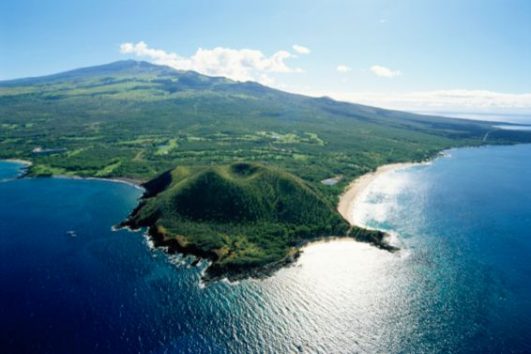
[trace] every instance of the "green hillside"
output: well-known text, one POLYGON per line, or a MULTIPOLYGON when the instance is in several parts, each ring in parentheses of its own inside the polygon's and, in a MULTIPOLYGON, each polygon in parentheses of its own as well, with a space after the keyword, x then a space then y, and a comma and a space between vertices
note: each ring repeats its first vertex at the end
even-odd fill
POLYGON ((264 272, 264 265, 274 269, 275 265, 287 263, 298 253, 297 246, 306 240, 330 235, 345 236, 349 227, 332 205, 319 193, 298 177, 274 168, 252 163, 235 163, 216 167, 178 168, 165 173, 146 184, 146 194, 139 206, 124 224, 134 228, 148 226, 156 242, 172 249, 208 258, 214 261, 207 273, 207 277, 228 276, 233 278, 251 274, 256 275, 264 272))

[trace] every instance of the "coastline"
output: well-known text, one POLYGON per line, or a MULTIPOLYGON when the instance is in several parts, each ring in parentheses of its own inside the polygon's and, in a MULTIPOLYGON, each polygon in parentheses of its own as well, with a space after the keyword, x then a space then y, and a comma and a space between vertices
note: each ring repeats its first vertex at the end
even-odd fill
POLYGON ((10 159, 3 159, 1 160, 9 162, 18 163, 24 165, 26 167, 30 167, 33 163, 31 161, 27 160, 12 158, 8 158, 10 159))
POLYGON ((26 178, 30 177, 35 178, 45 177, 52 178, 78 179, 85 180, 95 180, 126 184, 130 186, 140 190, 145 191, 145 188, 142 186, 144 182, 139 180, 136 180, 132 178, 122 177, 114 177, 109 178, 103 177, 89 177, 65 175, 34 176, 28 175, 28 168, 32 166, 34 162, 27 160, 12 158, 6 159, 0 159, 0 161, 4 161, 8 162, 17 163, 23 165, 23 172, 17 178, 26 178))
POLYGON ((115 178, 93 177, 80 177, 78 178, 89 180, 95 180, 106 181, 110 182, 117 183, 125 184, 140 190, 145 191, 145 188, 142 186, 143 182, 129 178, 115 178))
MULTIPOLYGON (((27 160, 12 158, 8 158, 10 159, 0 159, 0 161, 5 162, 21 165, 19 168, 19 172, 18 175, 12 178, 8 178, 7 180, 13 179, 17 179, 25 177, 33 163, 31 161, 27 160)), ((6 180, 4 179, 0 181, 4 182, 6 180)))
MULTIPOLYGON (((83 177, 77 176, 59 175, 46 176, 50 178, 63 179, 88 180, 102 181, 114 183, 119 183, 128 185, 132 187, 140 190, 145 191, 145 187, 142 187, 142 182, 131 179, 125 178, 115 178, 93 177, 83 177)), ((38 176, 35 178, 39 178, 38 176)))
POLYGON ((353 211, 363 193, 371 184, 375 180, 379 177, 384 174, 403 169, 423 164, 419 162, 407 162, 405 163, 396 163, 379 166, 376 170, 363 175, 355 179, 346 187, 344 192, 340 195, 337 210, 350 224, 352 226, 367 228, 365 225, 358 225, 353 218, 353 211))
MULTIPOLYGON (((148 241, 153 243, 149 246, 154 249, 161 248, 167 254, 171 255, 176 254, 189 255, 195 257, 191 264, 194 266, 204 260, 210 263, 202 272, 200 281, 204 285, 214 281, 220 281, 225 280, 231 282, 236 282, 250 278, 257 279, 263 279, 269 277, 282 268, 293 264, 301 256, 301 247, 321 238, 305 241, 301 246, 292 248, 290 252, 283 258, 271 263, 255 267, 224 266, 216 263, 219 257, 215 250, 203 250, 195 245, 185 243, 179 238, 169 237, 159 228, 155 226, 148 226, 144 234, 148 241)), ((130 224, 127 219, 115 227, 115 230, 126 228, 133 232, 140 230, 147 226, 135 225, 130 224)))
MULTIPOLYGON (((193 246, 181 244, 178 239, 169 239, 152 227, 148 227, 146 234, 155 248, 164 247, 168 254, 180 253, 186 255, 192 255, 196 257, 195 264, 201 259, 211 262, 202 275, 202 281, 206 283, 213 281, 225 279, 229 281, 237 281, 249 278, 261 279, 270 276, 280 269, 296 262, 305 247, 317 242, 326 242, 343 238, 339 235, 331 236, 320 236, 306 240, 293 248, 287 256, 275 262, 257 267, 224 267, 214 263, 219 255, 212 251, 205 251, 193 246)), ((352 226, 347 235, 356 240, 367 243, 387 251, 393 252, 399 249, 387 243, 388 234, 384 231, 371 229, 355 223, 352 217, 352 212, 358 199, 365 189, 377 178, 381 175, 392 171, 417 165, 422 163, 396 163, 380 166, 374 171, 361 176, 352 181, 346 188, 344 193, 340 196, 337 210, 344 219, 352 226)), ((46 176, 50 178, 67 179, 96 180, 126 184, 132 187, 147 192, 141 181, 125 178, 86 177, 63 175, 46 176)), ((120 224, 113 226, 113 230, 127 227, 132 231, 138 231, 138 227, 128 224, 126 220, 120 224)), ((10 159, 28 167, 32 163, 28 161, 10 159)))

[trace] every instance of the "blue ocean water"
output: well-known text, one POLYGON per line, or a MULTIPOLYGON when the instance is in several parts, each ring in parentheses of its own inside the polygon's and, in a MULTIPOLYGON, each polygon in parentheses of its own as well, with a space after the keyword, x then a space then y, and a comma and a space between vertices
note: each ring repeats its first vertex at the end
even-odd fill
POLYGON ((111 226, 122 220, 135 205, 142 191, 127 185, 103 181, 53 178, 4 180, 9 174, 16 175, 13 163, 0 162, 0 248, 0 345, 2 353, 118 353, 125 352, 168 353, 265 353, 312 352, 333 353, 372 352, 399 353, 426 352, 530 352, 531 315, 531 183, 531 145, 451 150, 448 156, 427 164, 384 175, 371 186, 359 206, 363 223, 395 231, 402 251, 394 255, 351 240, 337 240, 309 245, 298 262, 265 280, 249 280, 234 284, 219 282, 205 286, 199 282, 201 268, 190 267, 190 259, 166 256, 162 251, 151 249, 143 235, 122 230, 113 233, 111 226))

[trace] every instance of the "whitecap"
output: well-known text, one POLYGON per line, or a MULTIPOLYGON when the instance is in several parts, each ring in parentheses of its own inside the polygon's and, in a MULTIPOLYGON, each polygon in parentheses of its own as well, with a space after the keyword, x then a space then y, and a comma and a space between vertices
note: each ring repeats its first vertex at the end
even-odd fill
POLYGON ((399 196, 404 190, 411 187, 412 183, 412 177, 404 170, 395 170, 380 175, 373 180, 359 195, 352 210, 352 220, 358 225, 366 227, 376 224, 381 224, 387 221, 390 215, 397 210, 399 206, 398 202, 399 196))

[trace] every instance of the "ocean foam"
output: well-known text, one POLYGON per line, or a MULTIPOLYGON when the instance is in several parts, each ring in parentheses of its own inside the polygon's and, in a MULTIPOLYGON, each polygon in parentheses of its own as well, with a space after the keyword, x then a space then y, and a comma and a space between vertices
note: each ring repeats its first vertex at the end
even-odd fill
POLYGON ((352 210, 352 218, 356 224, 367 227, 376 223, 381 224, 388 220, 389 215, 396 211, 399 206, 398 201, 399 195, 405 190, 412 187, 412 180, 406 169, 401 169, 382 174, 376 178, 360 193, 355 202, 355 206, 352 210))

